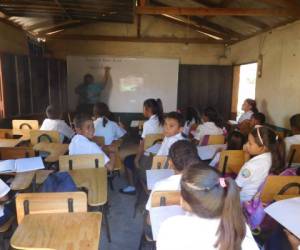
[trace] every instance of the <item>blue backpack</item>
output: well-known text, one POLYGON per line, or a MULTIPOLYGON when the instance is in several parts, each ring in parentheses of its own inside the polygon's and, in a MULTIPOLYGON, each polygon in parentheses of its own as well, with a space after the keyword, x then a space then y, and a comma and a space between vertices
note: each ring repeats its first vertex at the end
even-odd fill
POLYGON ((46 180, 43 184, 42 188, 41 188, 40 192, 73 192, 77 191, 77 187, 72 178, 69 174, 68 172, 58 172, 49 175, 46 180))

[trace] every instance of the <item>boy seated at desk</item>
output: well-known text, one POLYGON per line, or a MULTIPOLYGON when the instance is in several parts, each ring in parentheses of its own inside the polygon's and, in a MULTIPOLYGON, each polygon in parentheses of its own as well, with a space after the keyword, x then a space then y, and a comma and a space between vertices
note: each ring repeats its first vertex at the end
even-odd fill
POLYGON ((8 194, 10 190, 9 186, 1 179, 0 180, 0 226, 4 225, 13 215, 12 207, 12 203, 6 204, 4 203, 8 201, 8 194))
POLYGON ((96 143, 92 141, 94 134, 95 130, 93 121, 90 115, 86 114, 80 114, 75 116, 74 121, 76 135, 73 137, 69 146, 69 155, 92 154, 103 154, 105 167, 110 171, 112 171, 114 167, 114 162, 115 156, 113 151, 109 151, 109 158, 96 143))
POLYGON ((47 117, 43 122, 43 123, 40 129, 41 130, 55 131, 59 132, 61 139, 62 143, 65 139, 71 140, 74 134, 74 131, 68 126, 64 120, 60 120, 62 115, 59 109, 59 108, 54 105, 49 105, 46 109, 46 113, 47 117))

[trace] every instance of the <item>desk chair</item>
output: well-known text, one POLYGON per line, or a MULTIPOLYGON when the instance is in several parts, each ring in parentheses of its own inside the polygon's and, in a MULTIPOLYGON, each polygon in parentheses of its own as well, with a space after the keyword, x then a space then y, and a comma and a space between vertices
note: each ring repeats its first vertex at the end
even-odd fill
POLYGON ((222 174, 222 176, 225 176, 227 174, 233 174, 238 175, 239 172, 241 168, 248 159, 249 158, 246 153, 242 150, 223 150, 225 151, 221 151, 221 153, 220 160, 218 165, 218 169, 222 174))
POLYGON ((30 133, 30 140, 32 145, 35 145, 41 142, 57 143, 61 143, 60 136, 59 132, 55 131, 37 130, 31 130, 30 133))
POLYGON ((37 153, 30 147, 12 147, 14 148, 8 147, 2 147, 4 148, 0 148, 0 159, 3 160, 13 159, 26 158, 33 157, 37 156, 37 153))
POLYGON ((26 129, 30 130, 34 129, 38 130, 39 129, 39 125, 38 120, 12 120, 12 128, 15 129, 19 130, 22 129, 26 129))
POLYGON ((163 140, 164 136, 163 134, 150 134, 146 135, 146 136, 144 140, 144 150, 148 149, 150 147, 155 144, 155 143, 163 140))
POLYGON ((80 212, 87 212, 87 195, 83 192, 59 192, 55 193, 19 193, 16 197, 16 205, 17 219, 19 225, 24 217, 29 214, 55 213, 80 212))

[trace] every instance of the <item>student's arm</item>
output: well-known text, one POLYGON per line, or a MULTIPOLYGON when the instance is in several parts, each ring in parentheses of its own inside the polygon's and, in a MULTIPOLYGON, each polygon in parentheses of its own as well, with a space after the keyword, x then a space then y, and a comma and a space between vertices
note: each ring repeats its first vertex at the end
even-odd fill
POLYGON ((0 198, 0 205, 5 203, 9 198, 9 197, 10 196, 6 195, 0 198))
POLYGON ((107 66, 105 68, 105 72, 103 82, 101 84, 102 88, 105 88, 109 80, 110 76, 110 70, 111 68, 107 66))

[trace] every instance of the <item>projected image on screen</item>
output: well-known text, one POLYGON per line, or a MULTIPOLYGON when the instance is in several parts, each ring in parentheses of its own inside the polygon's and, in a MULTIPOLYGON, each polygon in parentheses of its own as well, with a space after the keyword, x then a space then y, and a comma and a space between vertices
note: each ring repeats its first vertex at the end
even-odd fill
POLYGON ((132 76, 128 76, 124 78, 121 78, 120 81, 120 91, 123 92, 135 92, 136 90, 144 85, 144 79, 141 77, 132 76))

